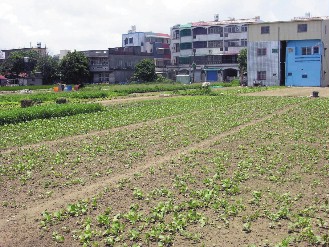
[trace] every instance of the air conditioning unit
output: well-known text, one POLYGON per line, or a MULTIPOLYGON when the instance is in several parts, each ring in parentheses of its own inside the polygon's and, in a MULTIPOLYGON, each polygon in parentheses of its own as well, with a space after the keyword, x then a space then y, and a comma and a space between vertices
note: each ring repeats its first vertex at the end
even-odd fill
POLYGON ((236 26, 236 32, 240 32, 241 28, 240 26, 236 26))

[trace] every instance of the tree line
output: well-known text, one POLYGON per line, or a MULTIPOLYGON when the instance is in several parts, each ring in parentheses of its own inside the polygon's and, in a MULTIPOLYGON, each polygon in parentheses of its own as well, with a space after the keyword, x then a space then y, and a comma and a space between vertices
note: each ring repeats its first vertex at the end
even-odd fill
MULTIPOLYGON (((42 76, 43 84, 53 84, 59 82, 63 82, 67 84, 83 84, 90 81, 90 75, 88 58, 81 52, 76 51, 70 52, 60 60, 56 57, 50 56, 49 54, 41 55, 37 52, 33 50, 26 51, 22 50, 12 52, 8 58, 0 66, 0 73, 10 79, 16 79, 28 76, 32 76, 39 72, 42 76)), ((131 80, 141 82, 148 82, 155 81, 157 78, 155 71, 155 66, 153 60, 145 59, 136 65, 134 74, 131 80)))
POLYGON ((22 50, 12 52, 8 58, 0 66, 0 73, 10 79, 16 79, 28 76, 32 76, 39 72, 41 73, 44 84, 53 84, 57 82, 62 81, 68 84, 83 84, 89 80, 89 76, 88 59, 83 53, 75 51, 74 52, 70 52, 61 60, 58 58, 50 56, 49 54, 41 55, 37 52, 33 50, 26 51, 22 50))
MULTIPOLYGON (((39 71, 42 75, 44 85, 45 84, 53 84, 57 82, 63 82, 69 84, 83 84, 90 81, 89 61, 87 57, 81 52, 76 51, 70 52, 62 59, 57 58, 49 55, 41 55, 35 51, 31 50, 27 51, 14 51, 10 55, 0 66, 0 74, 4 75, 9 79, 15 79, 19 78, 24 74, 32 75, 39 71)), ((131 80, 137 82, 154 82, 159 80, 155 72, 155 65, 153 60, 149 59, 144 59, 135 66, 135 70, 131 80)), ((241 77, 240 80, 242 83, 242 77, 247 71, 247 49, 242 49, 238 57, 238 63, 241 77)))

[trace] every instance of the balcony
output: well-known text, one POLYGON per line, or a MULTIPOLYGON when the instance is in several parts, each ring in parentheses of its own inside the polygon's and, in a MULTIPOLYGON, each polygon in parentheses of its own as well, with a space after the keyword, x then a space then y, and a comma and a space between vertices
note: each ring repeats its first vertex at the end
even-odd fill
POLYGON ((89 70, 92 72, 100 72, 109 71, 109 67, 107 66, 101 66, 93 65, 89 67, 89 70))
POLYGON ((202 34, 204 35, 197 35, 193 37, 193 41, 208 41, 208 35, 206 34, 202 34))
POLYGON ((192 36, 184 36, 186 37, 181 37, 180 43, 186 43, 194 41, 193 40, 192 36))

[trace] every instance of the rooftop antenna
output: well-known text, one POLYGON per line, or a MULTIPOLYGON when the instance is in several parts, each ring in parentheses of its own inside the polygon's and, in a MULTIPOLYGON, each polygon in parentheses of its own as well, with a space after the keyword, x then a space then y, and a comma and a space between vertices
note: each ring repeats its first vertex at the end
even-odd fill
POLYGON ((311 18, 311 13, 310 12, 306 12, 305 15, 306 18, 311 18))

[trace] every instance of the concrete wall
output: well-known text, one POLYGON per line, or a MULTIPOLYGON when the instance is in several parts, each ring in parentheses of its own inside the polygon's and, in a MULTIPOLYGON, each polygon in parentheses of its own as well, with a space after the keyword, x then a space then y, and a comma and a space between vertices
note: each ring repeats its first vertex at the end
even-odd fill
POLYGON ((138 46, 141 47, 141 52, 145 52, 145 46, 144 48, 145 42, 145 33, 141 32, 133 32, 135 33, 122 34, 122 47, 138 46), (126 45, 125 42, 126 38, 128 41, 128 43, 126 45), (133 42, 131 43, 129 42, 130 40, 131 38, 133 42), (143 42, 143 47, 142 45, 143 42))
POLYGON ((322 61, 322 82, 321 86, 329 86, 329 20, 324 20, 322 23, 322 39, 323 49, 322 54, 323 52, 322 61))
POLYGON ((248 41, 251 42, 263 41, 294 40, 317 39, 321 39, 322 34, 322 30, 321 26, 322 22, 321 20, 310 20, 306 21, 300 21, 284 22, 280 22, 266 23, 268 22, 254 24, 250 24, 248 34, 248 41), (298 24, 307 24, 307 32, 298 32, 298 24), (269 26, 270 30, 270 34, 262 34, 260 29, 264 26, 269 26))
POLYGON ((322 44, 320 40, 304 40, 302 41, 288 41, 287 45, 286 72, 286 86, 321 86, 321 58, 322 44), (306 55, 302 54, 302 47, 309 47, 312 54, 306 55), (318 47, 319 53, 317 54, 313 54, 314 47, 318 47))

